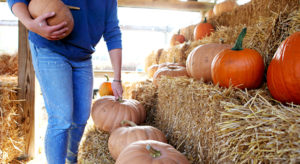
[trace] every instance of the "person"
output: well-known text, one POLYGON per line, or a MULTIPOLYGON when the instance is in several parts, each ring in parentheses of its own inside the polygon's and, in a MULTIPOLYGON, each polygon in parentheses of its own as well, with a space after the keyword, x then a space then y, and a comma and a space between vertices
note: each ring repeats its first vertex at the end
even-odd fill
POLYGON ((77 157, 79 144, 83 134, 85 126, 90 115, 93 85, 93 73, 91 55, 95 50, 95 46, 103 36, 106 43, 114 73, 114 79, 112 83, 113 92, 116 99, 121 98, 123 90, 121 83, 122 45, 121 34, 117 12, 117 0, 61 0, 67 5, 79 7, 81 10, 71 10, 74 20, 74 28, 70 35, 61 40, 57 39, 64 36, 67 29, 65 21, 53 26, 48 26, 46 19, 54 17, 56 13, 52 12, 46 13, 34 19, 30 15, 28 8, 29 0, 8 0, 8 4, 14 14, 29 31, 29 41, 33 64, 36 76, 40 84, 48 116, 48 124, 45 139, 45 151, 48 164, 77 163, 77 157))

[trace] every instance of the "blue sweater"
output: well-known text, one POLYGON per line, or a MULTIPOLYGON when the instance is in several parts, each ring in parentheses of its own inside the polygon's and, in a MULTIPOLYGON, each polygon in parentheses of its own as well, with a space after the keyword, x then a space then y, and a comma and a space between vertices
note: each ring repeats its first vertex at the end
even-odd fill
MULTIPOLYGON (((104 39, 106 42, 108 50, 110 50, 118 48, 122 48, 121 34, 119 26, 119 21, 117 17, 117 0, 62 0, 66 5, 75 6, 80 8, 80 10, 71 10, 74 20, 74 28, 70 35, 65 38, 61 40, 55 41, 51 41, 44 38, 33 32, 29 31, 29 40, 34 43, 38 47, 46 47, 67 57, 71 59, 77 60, 81 60, 90 58, 92 53, 95 51, 95 47, 103 35, 104 39)), ((30 0, 8 0, 9 7, 12 8, 13 5, 18 2, 22 2, 28 5, 30 0)))

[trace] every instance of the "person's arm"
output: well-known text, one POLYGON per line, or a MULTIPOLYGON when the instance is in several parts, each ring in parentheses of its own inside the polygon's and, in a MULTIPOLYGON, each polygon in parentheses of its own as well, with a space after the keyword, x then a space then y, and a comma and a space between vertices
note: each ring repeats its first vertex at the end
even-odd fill
POLYGON ((57 25, 52 26, 48 26, 46 20, 46 19, 54 16, 55 14, 54 12, 50 12, 40 16, 35 19, 32 19, 28 10, 28 8, 26 4, 22 2, 17 2, 12 5, 12 11, 19 19, 24 25, 27 29, 38 34, 43 37, 49 40, 57 40, 62 36, 66 35, 65 33, 68 29, 67 30, 66 23, 68 22, 63 22, 57 25))
POLYGON ((107 15, 105 25, 105 30, 103 35, 106 42, 109 53, 114 73, 114 80, 116 81, 113 81, 112 86, 113 92, 116 99, 121 98, 122 98, 123 90, 121 80, 121 75, 122 55, 122 46, 121 33, 119 25, 119 21, 117 15, 117 0, 110 0, 108 5, 107 8, 107 15))
POLYGON ((113 68, 114 74, 114 79, 112 83, 112 88, 114 93, 115 99, 122 98, 123 90, 121 80, 121 75, 122 57, 122 49, 113 49, 109 51, 111 63, 113 68))

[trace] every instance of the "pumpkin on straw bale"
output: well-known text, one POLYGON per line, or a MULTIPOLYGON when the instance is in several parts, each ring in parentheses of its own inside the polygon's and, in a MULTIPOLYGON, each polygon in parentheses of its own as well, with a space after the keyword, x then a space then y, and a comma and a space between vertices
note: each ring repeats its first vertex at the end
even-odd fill
POLYGON ((186 63, 187 72, 189 76, 194 78, 198 80, 203 79, 205 83, 206 82, 210 82, 212 81, 211 72, 211 64, 213 60, 214 57, 220 52, 225 49, 231 48, 232 46, 227 44, 209 43, 211 44, 206 44, 200 45, 193 50, 188 56, 186 63))
POLYGON ((226 0, 223 2, 219 3, 214 6, 213 10, 213 14, 217 16, 220 16, 222 13, 231 11, 237 7, 238 5, 235 0, 226 0))
POLYGON ((121 127, 112 132, 109 138, 108 142, 108 146, 110 153, 114 159, 117 159, 120 153, 129 145, 134 142, 142 140, 153 140, 162 142, 167 143, 167 141, 165 135, 158 129, 152 126, 137 126, 134 122, 126 120, 123 120, 121 123, 123 127, 121 127), (129 125, 130 126, 125 126, 125 125, 129 125))
POLYGON ((243 28, 243 29, 238 38, 235 45, 232 49, 225 49, 216 55, 213 60, 211 66, 211 74, 214 85, 218 84, 223 87, 228 87, 232 84, 233 86, 238 87, 242 89, 248 88, 249 89, 253 89, 258 88, 261 84, 263 79, 264 71, 264 64, 262 56, 255 50, 251 49, 243 49, 242 44, 244 37, 245 37, 247 28, 243 28))
POLYGON ((132 99, 123 99, 115 100, 115 96, 103 96, 94 102, 92 106, 91 115, 96 127, 100 130, 102 130, 107 132, 111 132, 121 126, 120 122, 124 120, 127 120, 135 122, 136 124, 140 124, 144 122, 146 118, 146 112, 142 104, 136 100, 132 99))
POLYGON ((138 141, 131 144, 124 149, 118 158, 116 162, 116 164, 129 164, 127 163, 136 164, 153 164, 157 163, 164 164, 178 164, 176 163, 185 164, 189 164, 189 162, 184 155, 183 155, 170 145, 162 142, 151 140, 145 140, 143 141, 138 141))

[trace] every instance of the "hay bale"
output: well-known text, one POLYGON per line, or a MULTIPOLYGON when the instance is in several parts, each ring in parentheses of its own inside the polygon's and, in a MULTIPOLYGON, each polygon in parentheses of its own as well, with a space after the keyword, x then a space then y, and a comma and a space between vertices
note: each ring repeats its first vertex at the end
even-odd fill
POLYGON ((174 78, 163 77, 158 88, 158 100, 155 121, 157 127, 163 130, 171 144, 186 155, 189 160, 193 163, 223 163, 227 162, 248 163, 257 163, 261 162, 270 163, 287 163, 299 160, 300 155, 299 151, 300 147, 299 143, 300 139, 299 133, 300 125, 300 106, 285 106, 273 100, 264 86, 260 89, 248 91, 244 91, 232 88, 224 89, 218 87, 211 84, 206 84, 201 81, 196 81, 192 79, 180 77, 174 78))
POLYGON ((20 105, 20 100, 17 99, 17 77, 13 76, 0 76, 0 118, 1 116, 0 123, 0 161, 4 163, 15 162, 17 161, 18 157, 26 156, 25 153, 25 119, 23 116, 23 111, 20 105))
POLYGON ((1 54, 0 57, 0 75, 17 75, 18 67, 18 55, 16 54, 1 54))
POLYGON ((147 72, 149 66, 150 67, 152 65, 160 63, 159 62, 159 60, 161 55, 163 51, 162 47, 161 49, 155 50, 152 51, 145 59, 145 72, 147 72))
POLYGON ((279 13, 283 11, 293 12, 293 11, 298 9, 300 4, 299 0, 253 0, 248 3, 238 7, 233 10, 234 11, 222 13, 220 16, 216 16, 212 17, 209 21, 211 23, 216 27, 217 26, 226 26, 231 27, 236 26, 242 24, 249 26, 250 25, 254 25, 257 23, 257 19, 260 17, 272 17, 274 13, 279 13))
POLYGON ((111 156, 108 149, 108 144, 109 134, 106 132, 97 130, 97 129, 94 125, 92 120, 90 119, 85 130, 79 149, 78 158, 78 163, 81 164, 94 164, 98 163, 105 164, 114 164, 115 162, 113 158, 111 156))

